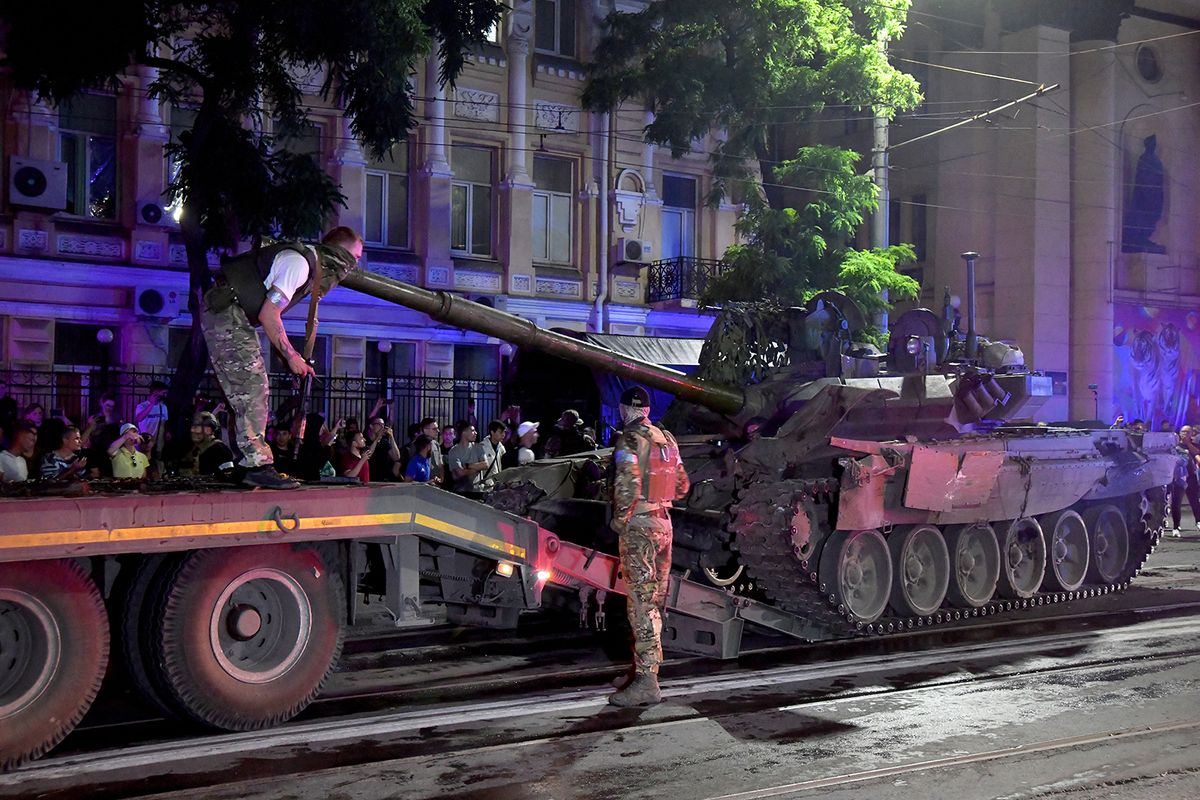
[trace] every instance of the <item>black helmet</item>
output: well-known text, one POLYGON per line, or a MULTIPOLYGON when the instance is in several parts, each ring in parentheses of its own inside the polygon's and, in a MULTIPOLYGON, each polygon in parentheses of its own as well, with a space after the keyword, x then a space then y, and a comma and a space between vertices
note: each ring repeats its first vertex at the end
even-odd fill
POLYGON ((196 413, 193 417, 192 422, 192 426, 208 427, 212 429, 214 436, 219 435, 220 431, 220 424, 216 417, 211 412, 204 411, 196 413))
POLYGON ((636 408, 648 408, 650 404, 650 398, 648 392, 640 386, 635 386, 628 389, 621 395, 620 404, 636 408))

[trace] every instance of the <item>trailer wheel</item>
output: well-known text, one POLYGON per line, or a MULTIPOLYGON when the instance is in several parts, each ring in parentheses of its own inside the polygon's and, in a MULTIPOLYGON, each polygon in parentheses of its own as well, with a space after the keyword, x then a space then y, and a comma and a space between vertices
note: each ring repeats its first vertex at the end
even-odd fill
POLYGON ((78 723, 94 701, 103 677, 109 654, 109 628, 105 609, 96 586, 75 562, 63 560, 0 564, 0 770, 10 770, 31 758, 38 757, 59 743, 78 723))
POLYGON ((159 610, 158 644, 171 693, 190 717, 202 723, 225 730, 246 731, 272 726, 295 716, 315 698, 338 660, 343 642, 345 613, 342 581, 315 549, 294 549, 286 544, 197 551, 186 557, 170 582, 159 610))
POLYGON ((147 704, 170 719, 182 717, 181 709, 174 701, 155 647, 154 608, 165 589, 166 582, 178 567, 181 556, 177 554, 153 554, 140 559, 124 591, 119 623, 120 633, 119 640, 121 656, 128 676, 138 694, 147 704))

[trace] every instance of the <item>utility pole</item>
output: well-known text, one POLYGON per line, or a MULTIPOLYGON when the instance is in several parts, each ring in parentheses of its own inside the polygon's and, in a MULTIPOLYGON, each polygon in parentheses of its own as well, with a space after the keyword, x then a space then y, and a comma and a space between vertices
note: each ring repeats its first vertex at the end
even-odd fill
MULTIPOLYGON (((877 190, 878 206, 872 218, 871 247, 883 249, 890 246, 890 195, 888 165, 889 161, 889 120, 888 109, 876 105, 873 109, 873 139, 872 158, 873 180, 877 190)), ((876 324, 880 331, 887 334, 889 322, 887 310, 883 310, 877 315, 876 324)), ((877 48, 885 59, 887 58, 888 37, 881 31, 877 39, 877 48)), ((880 295, 886 303, 889 297, 885 288, 880 295)))

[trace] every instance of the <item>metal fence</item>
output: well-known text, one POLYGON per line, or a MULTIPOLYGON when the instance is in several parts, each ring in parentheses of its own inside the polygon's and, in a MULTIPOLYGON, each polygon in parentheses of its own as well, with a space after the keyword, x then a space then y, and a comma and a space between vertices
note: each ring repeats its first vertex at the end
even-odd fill
MULTIPOLYGON (((354 418, 365 428, 367 416, 381 397, 384 401, 380 412, 389 419, 399 438, 403 439, 408 426, 429 415, 444 425, 468 418, 473 410, 477 423, 483 427, 502 410, 500 384, 495 380, 410 375, 382 378, 321 377, 314 383, 309 409, 322 414, 330 422, 340 418, 354 418)), ((119 417, 132 421, 136 405, 147 398, 152 380, 170 384, 173 373, 165 372, 62 367, 52 369, 0 371, 0 379, 8 380, 9 392, 21 409, 31 403, 39 403, 48 415, 59 412, 76 423, 99 410, 100 395, 109 390, 115 393, 119 417)), ((296 385, 292 376, 283 372, 270 374, 270 403, 273 412, 296 395, 296 385)), ((214 376, 207 372, 197 392, 217 403, 223 396, 214 376)), ((191 408, 180 411, 190 414, 191 408)))
POLYGON ((653 303, 663 301, 686 299, 695 300, 701 296, 707 287, 709 281, 721 273, 725 266, 723 261, 690 257, 679 257, 652 262, 649 266, 646 303, 653 303))

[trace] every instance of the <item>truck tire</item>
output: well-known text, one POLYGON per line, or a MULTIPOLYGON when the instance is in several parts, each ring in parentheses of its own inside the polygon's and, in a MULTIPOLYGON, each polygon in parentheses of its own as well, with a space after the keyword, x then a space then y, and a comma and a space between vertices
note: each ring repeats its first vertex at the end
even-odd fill
POLYGON ((172 697, 190 718, 205 725, 231 731, 250 731, 272 726, 294 717, 316 697, 340 656, 346 624, 342 580, 317 550, 284 544, 199 550, 186 556, 168 582, 156 615, 156 642, 172 697))
POLYGON ((165 589, 165 582, 178 566, 181 554, 152 554, 140 559, 135 567, 123 592, 118 625, 121 659, 130 682, 135 690, 151 709, 160 713, 168 719, 179 719, 183 714, 169 690, 164 670, 154 647, 153 610, 165 589))
POLYGON ((0 771, 7 771, 50 750, 72 731, 93 703, 102 681, 109 654, 109 626, 102 599, 94 583, 74 561, 64 560, 0 563, 0 771))

